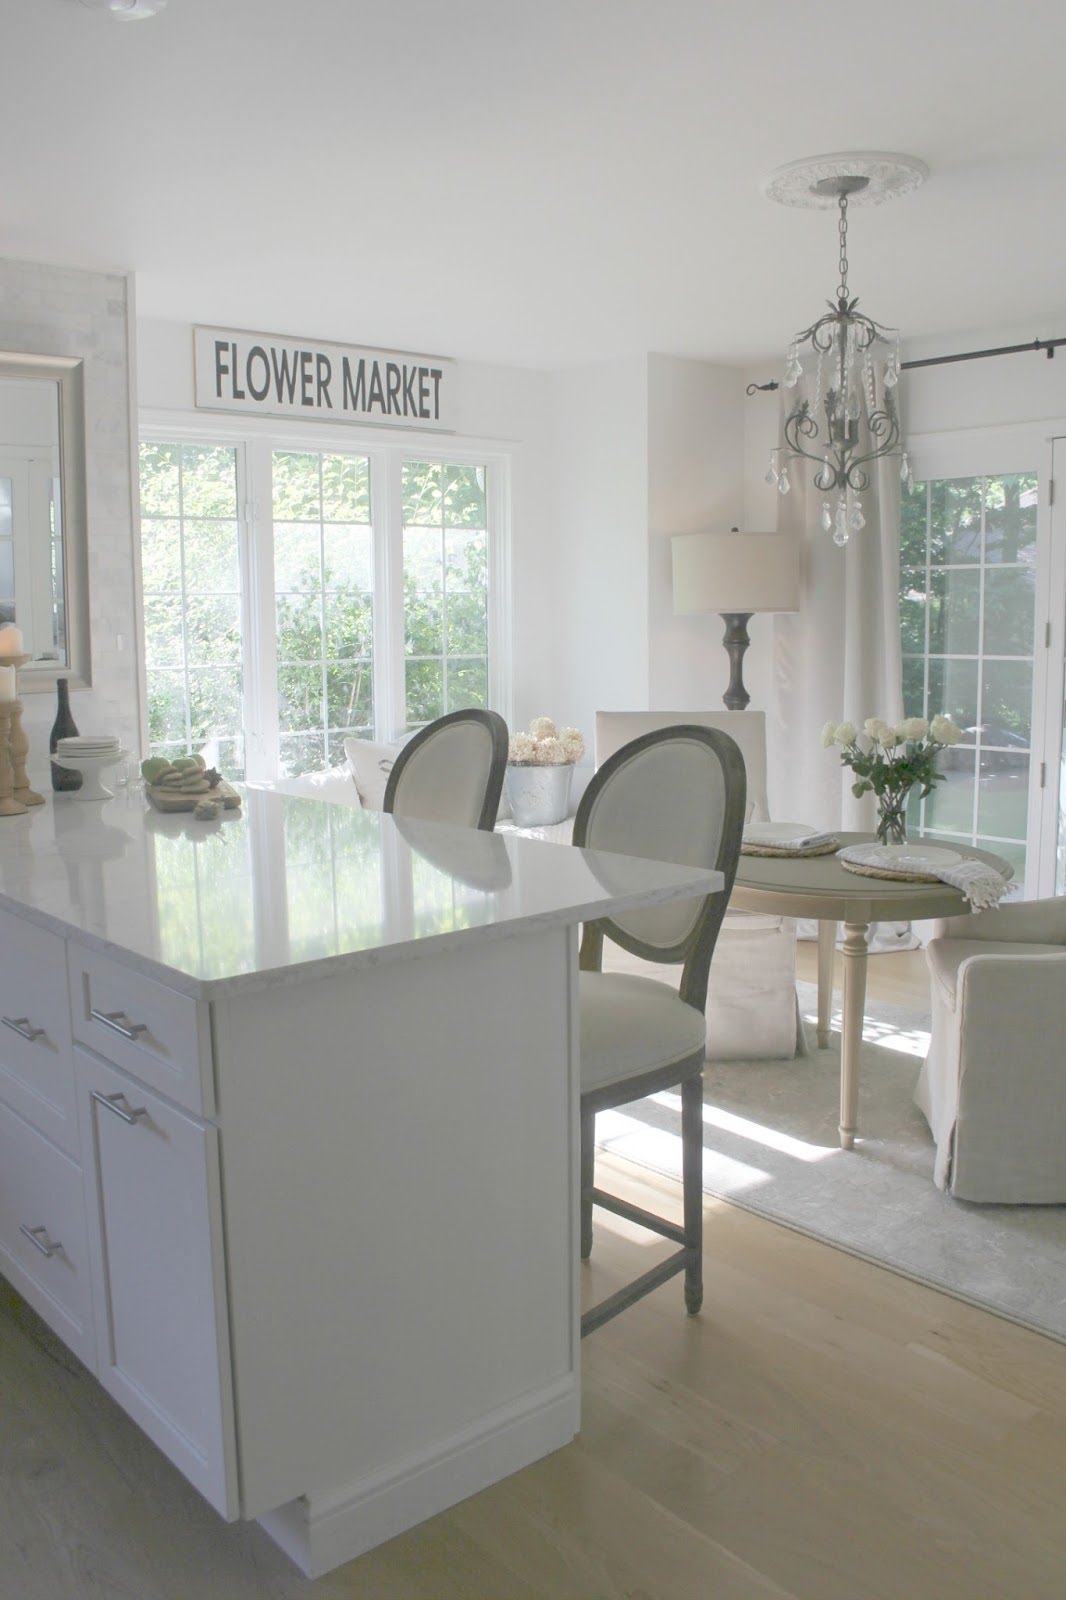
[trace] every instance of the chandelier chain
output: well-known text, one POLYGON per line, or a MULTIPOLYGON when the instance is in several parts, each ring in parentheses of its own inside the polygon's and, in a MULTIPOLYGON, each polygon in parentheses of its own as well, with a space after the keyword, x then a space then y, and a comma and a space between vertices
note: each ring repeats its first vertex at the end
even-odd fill
POLYGON ((847 300, 847 277, 848 273, 847 240, 847 215, 848 197, 846 193, 841 193, 839 197, 839 264, 840 280, 837 292, 841 300, 847 300))

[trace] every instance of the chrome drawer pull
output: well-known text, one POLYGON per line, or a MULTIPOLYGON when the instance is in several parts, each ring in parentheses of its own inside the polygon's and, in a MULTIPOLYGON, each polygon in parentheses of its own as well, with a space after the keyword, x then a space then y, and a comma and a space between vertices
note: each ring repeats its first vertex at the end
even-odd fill
POLYGON ((105 1013, 96 1009, 90 1009, 90 1019, 102 1024, 126 1039, 134 1042, 140 1034, 148 1031, 148 1025, 141 1023, 129 1023, 128 1017, 124 1023, 118 1019, 125 1017, 125 1013, 120 1010, 109 1013, 105 1013))
POLYGON ((132 1125, 140 1118, 149 1116, 146 1107, 135 1108, 130 1106, 123 1092, 106 1095, 99 1091, 91 1090, 91 1099, 110 1110, 126 1123, 132 1125))
POLYGON ((20 1224, 20 1231, 46 1259, 62 1250, 62 1242, 49 1240, 46 1227, 42 1226, 31 1228, 24 1224, 20 1224))
POLYGON ((26 1040, 32 1042, 37 1038, 44 1035, 45 1030, 32 1025, 27 1017, 13 1019, 3 1015, 0 1020, 7 1027, 18 1034, 26 1040))

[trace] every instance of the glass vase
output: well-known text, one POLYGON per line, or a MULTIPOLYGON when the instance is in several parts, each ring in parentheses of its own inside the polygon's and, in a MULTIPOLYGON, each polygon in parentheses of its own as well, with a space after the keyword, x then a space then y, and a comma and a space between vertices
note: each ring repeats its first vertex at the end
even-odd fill
POLYGON ((905 788, 897 790, 887 790, 878 797, 879 812, 876 833, 877 843, 884 845, 897 845, 906 843, 906 815, 909 792, 912 784, 905 788))

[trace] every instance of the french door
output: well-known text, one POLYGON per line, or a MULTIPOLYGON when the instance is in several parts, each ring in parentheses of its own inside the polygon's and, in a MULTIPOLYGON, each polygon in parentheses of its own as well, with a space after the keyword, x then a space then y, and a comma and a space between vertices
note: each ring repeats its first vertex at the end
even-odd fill
MULTIPOLYGON (((1066 775, 1063 771, 1063 661, 1066 650, 1066 569, 1062 505, 1054 506, 1052 441, 1030 428, 912 440, 915 483, 903 496, 901 540, 901 612, 905 702, 908 715, 951 714, 964 732, 962 743, 942 755, 943 781, 925 801, 913 794, 909 815, 910 831, 946 842, 975 844, 1010 860, 1019 889, 1028 897, 1062 891, 1066 878, 1066 775)), ((1066 439, 1056 444, 1059 481, 1066 468, 1066 439)))

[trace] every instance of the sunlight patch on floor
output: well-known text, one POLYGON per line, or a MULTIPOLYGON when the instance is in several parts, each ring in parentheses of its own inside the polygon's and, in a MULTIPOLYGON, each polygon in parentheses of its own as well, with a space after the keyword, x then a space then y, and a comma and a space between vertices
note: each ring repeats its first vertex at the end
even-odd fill
MULTIPOLYGON (((918 1027, 902 1027, 867 1016, 864 1020, 863 1041, 923 1060, 928 1051, 930 1042, 929 1030, 918 1027)), ((803 1018, 813 1040, 817 1024, 816 1013, 807 1013, 803 1018)), ((835 1010, 831 1019, 831 1029, 839 1034, 842 1026, 841 1012, 835 1010)))
MULTIPOLYGON (((619 1111, 611 1110, 598 1113, 596 1133, 598 1146, 611 1153, 663 1172, 681 1172, 682 1144, 679 1136, 647 1125, 619 1111)), ((724 1155, 720 1152, 704 1149, 704 1178, 729 1193, 755 1188, 770 1182, 770 1174, 758 1167, 724 1155)))
MULTIPOLYGON (((703 1119, 705 1123, 805 1162, 816 1162, 838 1151, 839 1145, 822 1146, 803 1141, 705 1102, 703 1109, 703 1119)), ((679 1095, 666 1090, 648 1097, 680 1114, 681 1100, 679 1095)))

